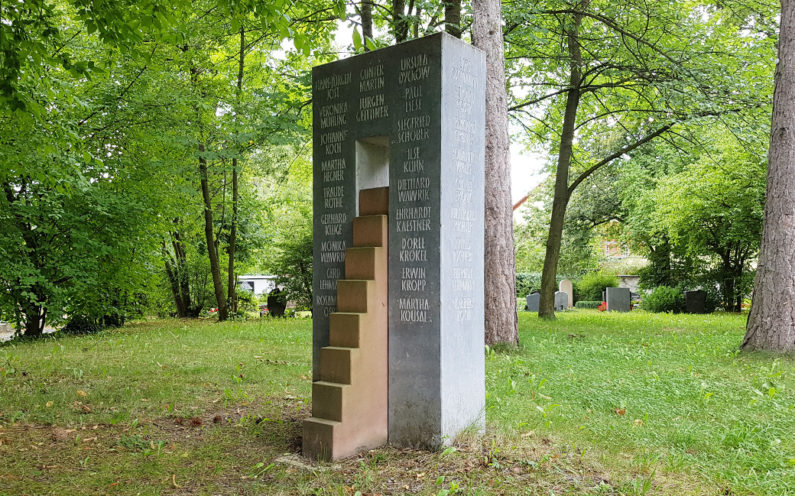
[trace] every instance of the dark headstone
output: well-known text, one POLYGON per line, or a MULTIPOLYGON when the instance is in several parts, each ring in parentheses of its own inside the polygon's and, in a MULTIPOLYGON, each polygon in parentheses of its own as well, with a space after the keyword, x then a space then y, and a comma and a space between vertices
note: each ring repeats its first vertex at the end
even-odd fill
POLYGON ((531 312, 539 312, 540 293, 533 293, 526 296, 527 310, 531 312))
POLYGON ((554 307, 555 311, 563 311, 568 308, 569 298, 567 292, 557 291, 554 297, 554 307))
POLYGON ((608 287, 606 290, 606 311, 630 312, 631 308, 631 296, 629 288, 620 288, 608 287))
POLYGON ((706 313, 706 292, 702 290, 696 290, 692 291, 684 291, 685 308, 685 312, 691 314, 702 314, 706 313))
POLYGON ((269 315, 272 317, 284 317, 286 306, 286 297, 283 292, 278 287, 269 293, 267 300, 267 304, 269 315))

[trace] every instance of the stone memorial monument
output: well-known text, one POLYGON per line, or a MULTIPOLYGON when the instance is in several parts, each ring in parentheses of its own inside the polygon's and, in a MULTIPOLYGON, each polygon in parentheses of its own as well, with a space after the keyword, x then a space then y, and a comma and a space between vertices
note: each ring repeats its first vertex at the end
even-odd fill
POLYGON ((526 300, 527 310, 531 312, 538 312, 540 304, 540 293, 534 293, 527 295, 526 300))
POLYGON ((574 306, 573 288, 573 284, 571 280, 567 279, 563 279, 559 285, 559 291, 566 293, 568 298, 567 305, 568 308, 573 308, 574 306))
POLYGON ((629 288, 624 288, 608 287, 606 290, 606 311, 630 312, 631 308, 631 293, 629 288))
POLYGON ((310 458, 336 459, 389 442, 396 446, 438 448, 469 426, 483 427, 485 400, 483 288, 484 244, 485 60, 482 52, 447 34, 442 33, 313 68, 314 146, 313 417, 304 422, 303 453, 310 458))

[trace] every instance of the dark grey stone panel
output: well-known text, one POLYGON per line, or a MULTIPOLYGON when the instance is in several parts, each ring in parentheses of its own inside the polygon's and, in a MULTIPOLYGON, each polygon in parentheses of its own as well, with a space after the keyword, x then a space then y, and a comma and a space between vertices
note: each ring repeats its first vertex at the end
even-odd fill
POLYGON ((440 258, 441 146, 441 37, 435 36, 393 46, 392 66, 397 73, 398 88, 396 92, 401 101, 394 117, 391 137, 392 155, 395 159, 390 168, 389 267, 389 312, 390 316, 389 365, 389 443, 401 446, 435 447, 441 440, 442 397, 441 386, 441 262, 440 258))
POLYGON ((631 294, 629 288, 620 288, 608 287, 606 290, 606 310, 608 311, 629 312, 631 308, 631 294))

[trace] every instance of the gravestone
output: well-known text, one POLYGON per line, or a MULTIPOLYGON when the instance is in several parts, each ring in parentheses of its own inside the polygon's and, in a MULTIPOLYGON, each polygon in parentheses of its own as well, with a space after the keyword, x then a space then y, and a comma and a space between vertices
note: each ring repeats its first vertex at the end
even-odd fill
POLYGON ((283 291, 277 287, 270 292, 267 298, 267 305, 270 317, 284 317, 286 306, 286 297, 283 291))
POLYGON ((567 293, 560 291, 556 291, 554 298, 554 307, 555 311, 563 311, 568 308, 569 298, 567 293))
POLYGON ((629 312, 631 309, 631 296, 629 288, 622 288, 608 287, 606 290, 606 311, 629 312))
POLYGON ((559 285, 559 291, 563 292, 567 294, 567 300, 568 298, 567 304, 568 308, 574 307, 573 284, 571 280, 567 279, 563 279, 559 285))
POLYGON ((539 312, 540 294, 538 293, 533 293, 526 296, 527 310, 531 312, 539 312))
POLYGON ((692 291, 684 291, 685 308, 685 312, 691 314, 702 314, 706 313, 706 292, 702 290, 696 290, 692 291))
POLYGON ((337 300, 352 282, 348 281, 346 260, 358 244, 353 220, 361 224, 377 214, 388 215, 388 301, 388 440, 395 446, 437 448, 471 425, 483 429, 485 401, 483 288, 484 246, 485 60, 482 52, 455 38, 442 33, 313 68, 314 142, 314 192, 313 413, 318 411, 322 355, 329 355, 330 326, 341 319, 337 300), (377 203, 384 207, 367 212, 361 210, 377 203))

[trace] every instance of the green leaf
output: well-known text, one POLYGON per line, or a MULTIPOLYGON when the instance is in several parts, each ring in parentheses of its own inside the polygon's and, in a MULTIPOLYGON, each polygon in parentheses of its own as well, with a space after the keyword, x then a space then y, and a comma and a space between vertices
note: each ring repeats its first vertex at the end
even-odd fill
POLYGON ((362 50, 363 46, 361 34, 359 33, 358 29, 354 29, 352 35, 353 42, 354 48, 357 52, 358 51, 362 50))
POLYGON ((369 37, 365 37, 365 42, 369 50, 374 51, 378 49, 378 48, 373 39, 369 37))

